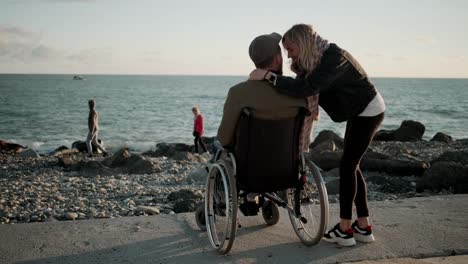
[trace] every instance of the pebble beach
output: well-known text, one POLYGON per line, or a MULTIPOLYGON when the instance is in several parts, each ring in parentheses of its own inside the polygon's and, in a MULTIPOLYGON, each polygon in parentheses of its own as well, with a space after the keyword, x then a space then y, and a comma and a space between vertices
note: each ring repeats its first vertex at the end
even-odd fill
MULTIPOLYGON (((124 150, 117 151, 113 157, 104 157, 100 154, 90 157, 73 149, 68 149, 32 157, 23 157, 4 152, 0 154, 0 223, 5 224, 93 219, 98 218, 113 218, 162 214, 170 214, 195 211, 197 206, 202 203, 208 162, 210 154, 193 154, 190 150, 191 146, 185 145, 185 150, 181 150, 180 146, 185 144, 160 144, 156 151, 137 154, 124 150), (117 164, 122 157, 132 160, 132 164, 139 164, 137 168, 130 170, 117 164)), ((368 197, 370 201, 382 201, 436 195, 449 195, 458 191, 451 186, 438 186, 418 188, 431 173, 430 164, 439 159, 446 153, 455 153, 456 157, 466 155, 468 148, 468 139, 448 143, 428 141, 406 142, 375 142, 370 146, 368 163, 385 161, 403 163, 411 169, 414 164, 428 164, 423 174, 417 175, 410 171, 396 174, 388 171, 388 165, 383 169, 370 166, 370 170, 364 170, 368 185, 368 197), (385 158, 375 159, 376 153, 385 158)), ((321 171, 326 183, 331 204, 338 202, 338 168, 331 167, 321 171)), ((339 143, 329 145, 330 140, 326 140, 312 149, 310 157, 325 157, 327 153, 339 153, 339 143)), ((325 168, 333 159, 326 160, 313 160, 319 167, 325 168)), ((466 169, 466 165, 462 163, 461 167, 466 169)), ((466 159, 459 162, 465 163, 466 159)))

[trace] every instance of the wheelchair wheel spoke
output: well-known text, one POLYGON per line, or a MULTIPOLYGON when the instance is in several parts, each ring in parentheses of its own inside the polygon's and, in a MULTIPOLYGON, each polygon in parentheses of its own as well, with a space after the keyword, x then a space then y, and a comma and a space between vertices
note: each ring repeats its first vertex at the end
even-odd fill
POLYGON ((220 253, 225 254, 230 251, 235 235, 237 211, 237 200, 232 198, 233 193, 237 194, 235 187, 235 181, 232 175, 226 169, 226 165, 219 161, 210 169, 205 196, 206 226, 209 238, 213 247, 217 249, 220 253))
POLYGON ((320 173, 316 167, 309 167, 309 171, 312 175, 308 176, 306 181, 301 187, 299 196, 294 189, 287 190, 287 201, 289 206, 296 209, 291 213, 290 211, 290 219, 293 226, 294 230, 302 242, 307 245, 312 245, 317 243, 323 235, 328 218, 328 198, 326 192, 320 173), (297 212, 296 206, 299 206, 299 212, 297 212))

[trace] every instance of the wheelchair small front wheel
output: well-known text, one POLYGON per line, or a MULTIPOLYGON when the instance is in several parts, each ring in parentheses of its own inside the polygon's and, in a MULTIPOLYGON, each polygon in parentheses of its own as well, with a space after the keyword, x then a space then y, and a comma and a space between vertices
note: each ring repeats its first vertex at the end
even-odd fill
POLYGON ((202 205, 199 205, 195 213, 195 217, 197 225, 202 231, 206 231, 206 226, 205 213, 205 209, 204 204, 200 204, 202 205))
POLYGON ((277 224, 280 218, 278 206, 273 202, 269 200, 265 201, 261 209, 263 218, 265 221, 267 225, 273 225, 277 224))

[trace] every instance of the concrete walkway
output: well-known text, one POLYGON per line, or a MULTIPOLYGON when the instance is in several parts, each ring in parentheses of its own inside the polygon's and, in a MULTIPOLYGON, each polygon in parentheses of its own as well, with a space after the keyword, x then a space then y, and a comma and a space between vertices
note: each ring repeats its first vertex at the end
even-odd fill
MULTIPOLYGON (((301 244, 293 231, 285 210, 281 210, 281 220, 276 226, 266 227, 261 216, 245 218, 241 217, 243 228, 238 230, 234 246, 228 256, 220 256, 210 248, 206 233, 199 231, 196 226, 193 213, 188 214, 139 217, 129 217, 114 219, 37 223, 0 226, 0 263, 241 263, 353 263, 359 261, 363 263, 409 263, 413 264, 430 263, 468 263, 466 256, 458 256, 447 258, 433 258, 454 255, 468 255, 468 195, 452 195, 448 196, 429 197, 370 203, 376 242, 369 244, 359 244, 354 247, 346 248, 324 242, 312 247, 306 247, 301 244)), ((335 224, 338 219, 338 207, 334 203, 331 207, 330 225, 335 224)))

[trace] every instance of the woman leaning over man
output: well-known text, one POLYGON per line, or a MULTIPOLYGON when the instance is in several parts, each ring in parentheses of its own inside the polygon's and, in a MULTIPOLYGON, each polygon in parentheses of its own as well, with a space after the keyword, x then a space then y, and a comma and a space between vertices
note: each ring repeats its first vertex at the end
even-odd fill
POLYGON ((356 244, 355 240, 363 242, 373 242, 374 238, 369 221, 369 215, 367 203, 367 189, 364 177, 360 169, 359 165, 362 158, 384 118, 385 106, 383 98, 370 81, 366 73, 357 61, 346 51, 319 36, 310 25, 298 24, 289 29, 283 36, 282 43, 292 61, 291 68, 298 76, 294 78, 282 76, 256 68, 250 75, 250 80, 261 80, 265 79, 271 82, 280 93, 296 97, 306 98, 315 95, 319 96, 319 104, 335 122, 347 121, 344 143, 343 155, 340 164, 340 191, 340 222, 323 235, 325 241, 338 243, 343 246, 351 246, 356 244), (353 202, 356 206, 357 220, 352 223, 352 216, 353 202))

